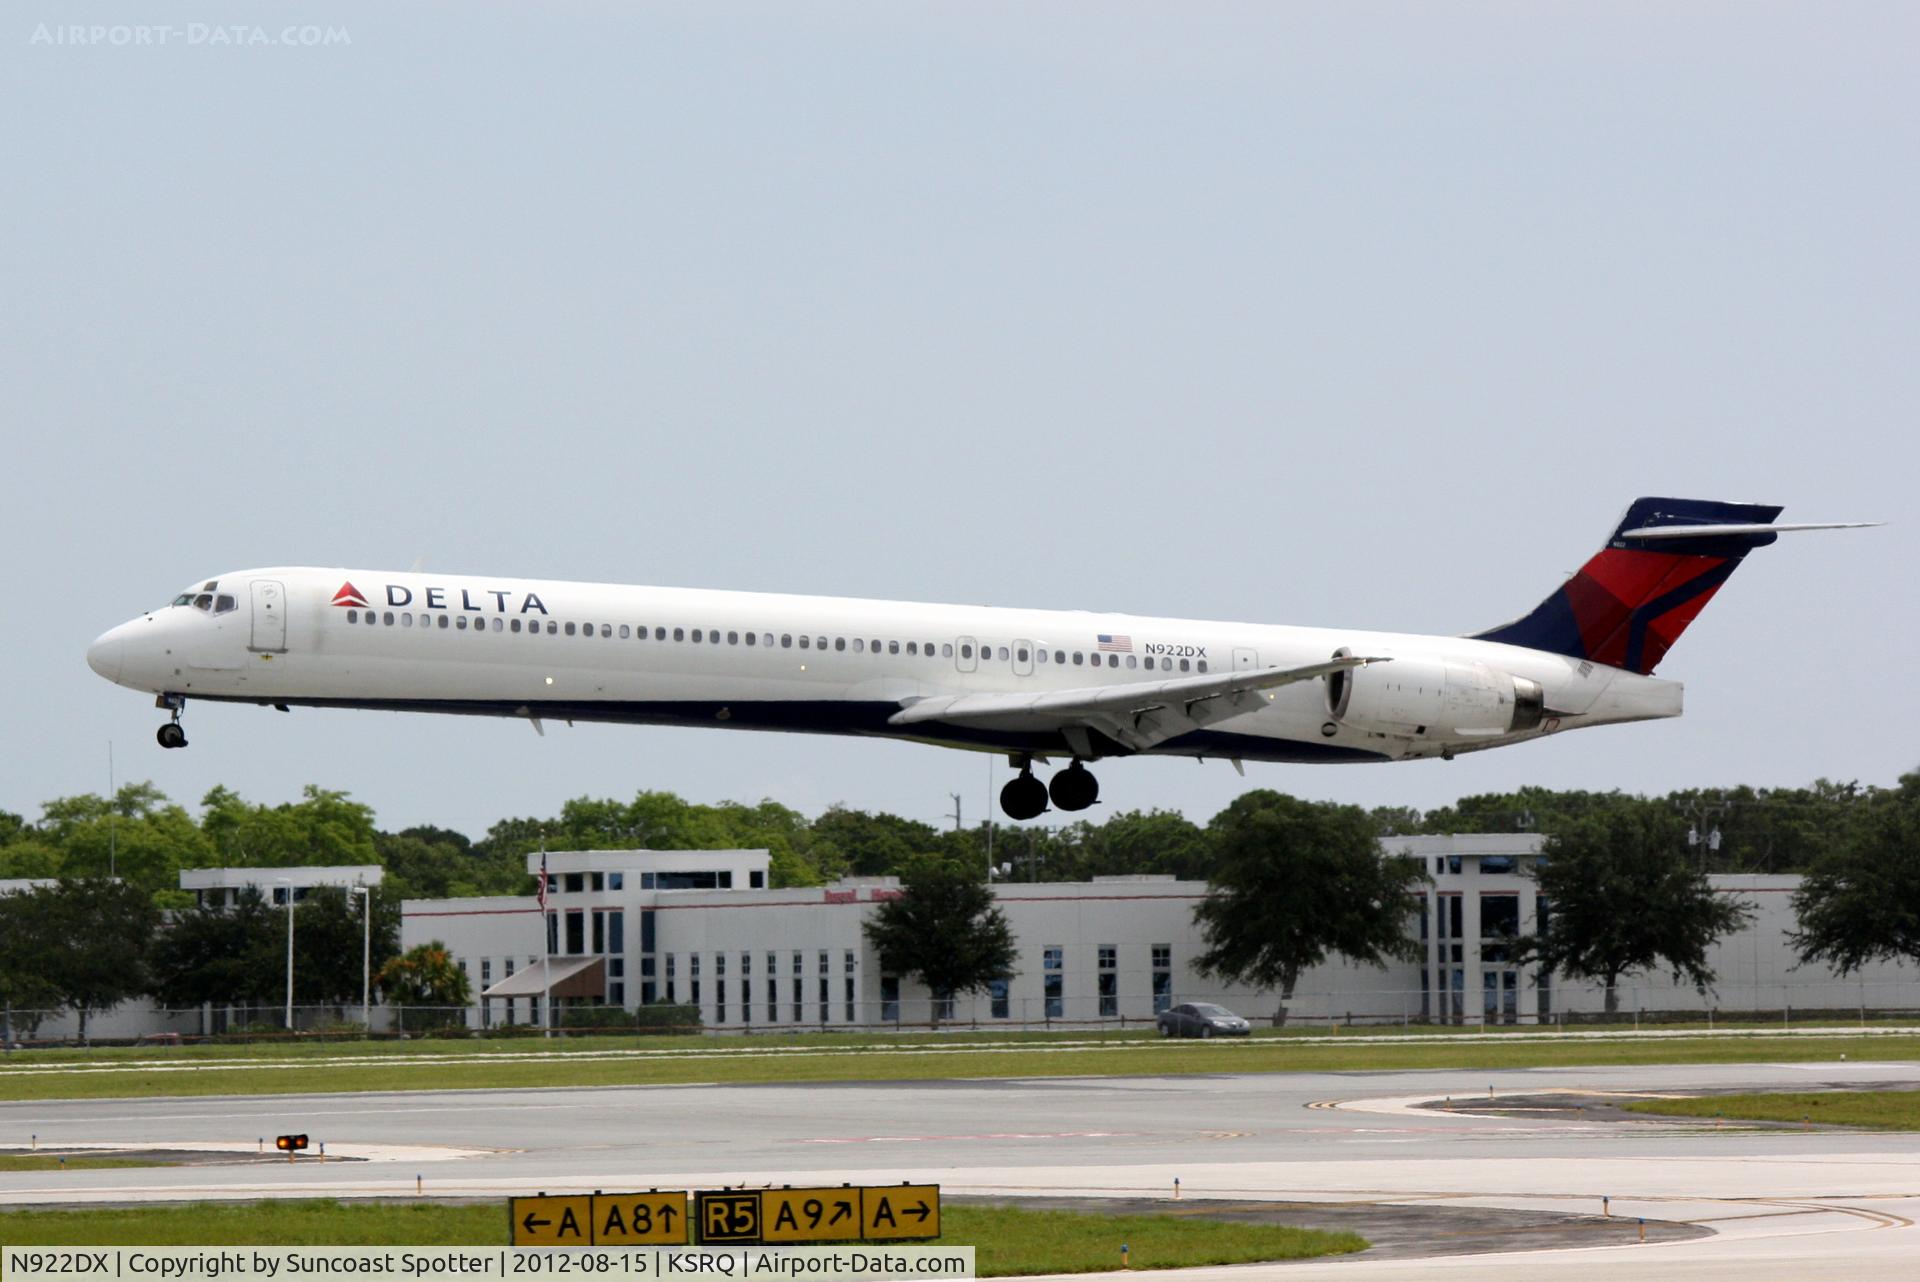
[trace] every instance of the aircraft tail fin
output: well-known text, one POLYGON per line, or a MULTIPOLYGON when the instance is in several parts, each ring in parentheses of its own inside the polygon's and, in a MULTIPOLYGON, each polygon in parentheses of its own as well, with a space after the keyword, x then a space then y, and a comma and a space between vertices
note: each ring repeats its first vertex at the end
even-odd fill
POLYGON ((1774 542, 1780 531, 1839 527, 1835 525, 1774 526, 1781 506, 1649 497, 1633 501, 1603 549, 1524 618, 1474 636, 1481 639, 1557 653, 1648 675, 1751 550, 1774 542))

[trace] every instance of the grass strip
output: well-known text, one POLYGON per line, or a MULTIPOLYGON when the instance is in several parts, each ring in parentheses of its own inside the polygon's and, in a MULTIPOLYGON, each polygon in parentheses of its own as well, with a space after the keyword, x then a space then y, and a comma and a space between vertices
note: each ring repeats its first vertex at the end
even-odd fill
MULTIPOLYGON (((504 1246, 508 1228, 503 1204, 355 1203, 316 1199, 257 1203, 199 1203, 187 1205, 0 1213, 0 1240, 11 1246, 504 1246)), ((1133 1268, 1167 1268, 1297 1259, 1362 1251, 1369 1244, 1359 1235, 1169 1216, 1118 1216, 971 1206, 945 1208, 942 1244, 975 1246, 977 1274, 982 1277, 1113 1270, 1121 1267, 1120 1246, 1126 1244, 1133 1268)))
POLYGON ((1920 1131, 1920 1090, 1765 1093, 1703 1096, 1685 1099, 1639 1101, 1628 1105, 1628 1111, 1669 1116, 1706 1118, 1715 1117, 1752 1121, 1811 1122, 1898 1131, 1920 1131))
POLYGON ((39 1154, 0 1154, 0 1172, 23 1171, 39 1171, 65 1169, 108 1169, 146 1167, 174 1164, 136 1159, 81 1155, 68 1155, 63 1162, 59 1155, 39 1154))
MULTIPOLYGON (((1703 1038, 1602 1041, 1548 1038, 1484 1042, 1344 1045, 1325 1042, 1301 1045, 1279 1037, 1110 1046, 1078 1039, 1059 1049, 1021 1044, 962 1050, 931 1045, 845 1047, 796 1046, 744 1057, 699 1041, 670 1057, 550 1056, 494 1056, 486 1044, 457 1046, 443 1054, 392 1061, 352 1053, 335 1062, 299 1046, 281 1060, 254 1048, 248 1064, 229 1064, 184 1047, 161 1060, 145 1050, 136 1064, 117 1065, 113 1055, 56 1072, 0 1070, 0 1099, 15 1100, 237 1095, 284 1096, 320 1093, 706 1084, 1178 1075, 1219 1073, 1511 1068, 1920 1058, 1920 1036, 1857 1036, 1837 1032, 1831 1036, 1785 1037, 1735 1033, 1703 1038)), ((16 1069, 31 1070, 35 1058, 15 1060, 16 1069)))

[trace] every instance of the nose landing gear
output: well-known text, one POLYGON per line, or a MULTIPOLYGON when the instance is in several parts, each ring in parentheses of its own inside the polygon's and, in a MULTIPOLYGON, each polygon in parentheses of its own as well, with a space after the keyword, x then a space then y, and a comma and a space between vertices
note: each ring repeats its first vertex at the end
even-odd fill
POLYGON ((157 700, 158 706, 171 709, 171 720, 157 729, 156 738, 162 748, 173 749, 186 747, 188 741, 183 727, 180 723, 185 700, 180 695, 163 695, 157 700))

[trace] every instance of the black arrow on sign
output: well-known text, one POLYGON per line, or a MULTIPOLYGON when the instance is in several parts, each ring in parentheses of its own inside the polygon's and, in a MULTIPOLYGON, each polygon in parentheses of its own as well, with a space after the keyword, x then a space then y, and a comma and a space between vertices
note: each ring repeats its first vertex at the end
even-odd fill
POLYGON ((835 1224, 852 1217, 852 1204, 848 1202, 833 1203, 834 1212, 827 1221, 829 1225, 835 1224))
POLYGON ((671 1230, 672 1220, 678 1213, 674 1207, 669 1205, 660 1208, 659 1215, 666 1229, 671 1230))
POLYGON ((904 1213, 914 1215, 919 1221, 924 1222, 929 1216, 931 1212, 927 1204, 923 1202, 903 1209, 904 1213))
POLYGON ((536 1219, 530 1211, 522 1222, 522 1226, 529 1233, 533 1233, 539 1228, 544 1228, 553 1222, 544 1218, 536 1219))

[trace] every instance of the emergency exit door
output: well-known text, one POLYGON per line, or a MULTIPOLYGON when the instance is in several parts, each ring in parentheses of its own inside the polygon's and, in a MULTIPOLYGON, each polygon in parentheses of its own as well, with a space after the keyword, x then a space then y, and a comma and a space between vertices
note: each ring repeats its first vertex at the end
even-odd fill
POLYGON ((282 653, 286 651, 286 601, 283 583, 272 580, 254 580, 251 584, 251 650, 282 653))

